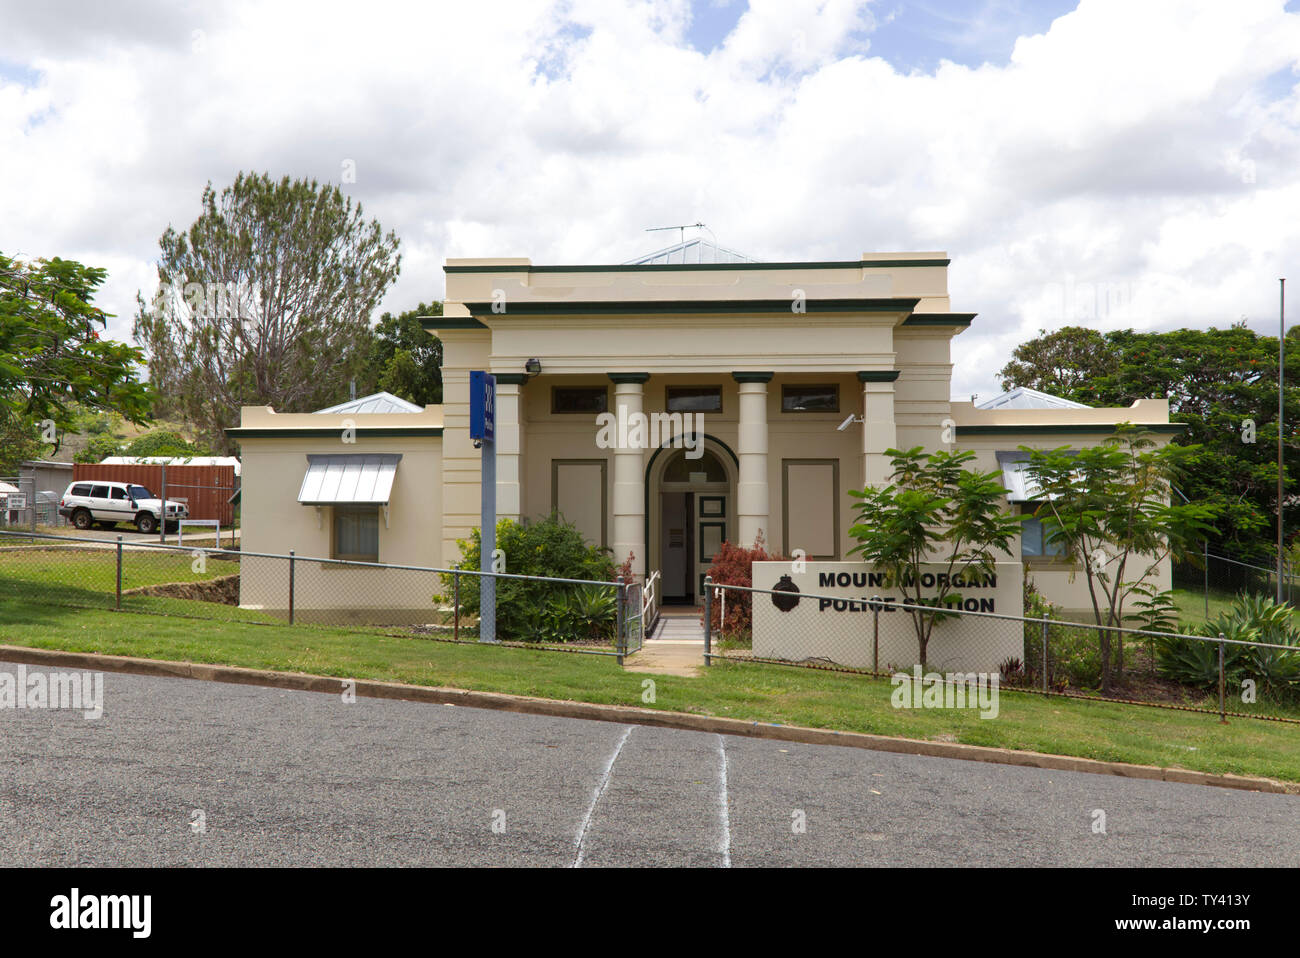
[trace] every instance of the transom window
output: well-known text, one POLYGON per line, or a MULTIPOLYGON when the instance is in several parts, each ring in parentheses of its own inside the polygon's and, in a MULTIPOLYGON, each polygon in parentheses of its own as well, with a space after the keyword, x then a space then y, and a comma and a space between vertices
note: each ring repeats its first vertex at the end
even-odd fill
POLYGON ((666 466, 662 478, 663 482, 727 482, 727 474, 722 464, 714 454, 707 450, 700 450, 703 455, 699 458, 688 458, 686 450, 680 450, 666 466))
POLYGON ((552 412, 558 414, 597 414, 608 411, 608 392, 605 386, 554 386, 552 390, 552 412))
POLYGON ((670 386, 666 388, 666 409, 670 412, 720 412, 722 408, 722 393, 721 386, 670 386))
POLYGON ((839 412, 839 393, 838 384, 796 385, 782 385, 782 412, 839 412))

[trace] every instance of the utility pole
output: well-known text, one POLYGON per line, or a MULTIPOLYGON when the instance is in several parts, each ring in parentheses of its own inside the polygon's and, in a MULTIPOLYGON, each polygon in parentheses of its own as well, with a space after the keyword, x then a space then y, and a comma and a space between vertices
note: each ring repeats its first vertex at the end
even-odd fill
POLYGON ((1280 605, 1283 600, 1284 546, 1284 479, 1283 474, 1284 426, 1285 328, 1285 278, 1280 278, 1279 337, 1279 379, 1277 457, 1278 476, 1277 481, 1277 579, 1276 600, 1280 605))

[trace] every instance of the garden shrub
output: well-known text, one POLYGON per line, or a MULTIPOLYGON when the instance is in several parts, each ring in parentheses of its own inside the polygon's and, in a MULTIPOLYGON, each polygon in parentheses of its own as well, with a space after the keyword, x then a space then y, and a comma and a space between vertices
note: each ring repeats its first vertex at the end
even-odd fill
MULTIPOLYGON (((752 547, 748 548, 724 542, 712 559, 708 574, 716 584, 752 587, 752 563, 758 561, 787 561, 786 557, 766 551, 763 534, 760 530, 752 547)), ((752 593, 726 589, 726 619, 722 621, 722 603, 715 599, 711 607, 711 627, 714 634, 725 638, 746 640, 752 636, 752 593)))
MULTIPOLYGON (((1049 687, 1061 691, 1070 688, 1095 688, 1101 683, 1100 647, 1095 627, 1051 624, 1048 629, 1048 669, 1049 687)), ((1042 632, 1040 623, 1026 621, 1024 625, 1024 683, 1037 688, 1042 685, 1042 632)), ((1028 620, 1045 616, 1053 620, 1061 619, 1061 610, 1046 599, 1036 588, 1032 580, 1027 575, 1024 587, 1024 615, 1028 620)))
MULTIPOLYGON (((612 638, 616 627, 615 589, 497 578, 496 633, 499 639, 511 641, 561 641, 612 638), (600 592, 609 595, 608 603, 602 602, 600 592)), ((505 573, 611 582, 618 571, 608 550, 587 544, 579 530, 555 513, 541 520, 519 522, 504 518, 497 522, 496 547, 505 554, 505 573)), ((460 613, 477 615, 480 610, 480 576, 460 576, 460 613)), ((481 531, 475 527, 468 540, 457 540, 463 558, 453 568, 477 571, 480 567, 481 531)), ((437 598, 450 602, 453 591, 453 576, 441 574, 444 595, 437 598)))
MULTIPOLYGON (((1232 607, 1201 627, 1199 634, 1247 642, 1259 642, 1294 647, 1296 651, 1245 646, 1228 643, 1224 644, 1224 669, 1226 685, 1239 690, 1244 679, 1253 679, 1260 693, 1286 699, 1296 697, 1300 692, 1300 630, 1295 626, 1292 606, 1263 596, 1242 593, 1235 598, 1232 607)), ((1174 636, 1155 639, 1158 668, 1165 677, 1199 689, 1215 688, 1218 682, 1218 643, 1174 636)))

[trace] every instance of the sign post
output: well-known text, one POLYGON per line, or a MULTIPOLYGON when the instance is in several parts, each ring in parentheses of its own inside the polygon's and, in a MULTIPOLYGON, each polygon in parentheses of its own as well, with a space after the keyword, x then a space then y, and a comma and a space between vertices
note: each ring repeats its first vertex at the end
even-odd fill
POLYGON ((495 376, 482 371, 470 371, 470 436, 481 448, 481 523, 480 572, 486 574, 480 576, 480 642, 496 642, 496 581, 493 575, 493 561, 496 548, 495 536, 496 514, 495 397, 495 376))

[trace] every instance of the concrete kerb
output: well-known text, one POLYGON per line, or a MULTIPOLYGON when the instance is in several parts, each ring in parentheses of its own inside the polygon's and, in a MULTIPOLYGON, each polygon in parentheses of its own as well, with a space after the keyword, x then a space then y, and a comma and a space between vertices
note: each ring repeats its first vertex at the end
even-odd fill
MULTIPOLYGON (((357 696, 440 704, 723 734, 805 744, 828 745, 1065 771, 1286 794, 1300 794, 1300 783, 1287 783, 1265 778, 1200 772, 1192 770, 1115 762, 981 746, 926 741, 853 732, 826 730, 624 706, 616 706, 360 679, 354 679, 357 696)), ((124 673, 167 678, 183 678, 333 694, 341 694, 343 678, 237 667, 0 645, 0 659, 30 665, 124 673)))

